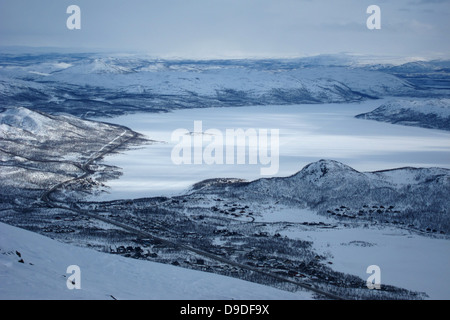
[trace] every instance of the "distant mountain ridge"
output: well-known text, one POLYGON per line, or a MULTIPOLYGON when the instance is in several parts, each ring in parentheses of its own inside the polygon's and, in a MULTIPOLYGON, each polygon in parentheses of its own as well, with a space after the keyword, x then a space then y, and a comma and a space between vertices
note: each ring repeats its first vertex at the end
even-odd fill
POLYGON ((356 57, 345 55, 330 55, 293 59, 181 60, 154 59, 143 56, 124 56, 100 54, 78 54, 48 53, 34 55, 0 54, 0 104, 4 106, 20 105, 49 113, 68 113, 82 117, 97 116, 112 116, 133 112, 158 112, 186 108, 218 107, 260 105, 281 105, 354 102, 391 96, 430 97, 441 97, 449 94, 450 86, 446 85, 449 73, 443 61, 440 68, 436 62, 409 64, 403 68, 399 66, 373 65, 361 64, 356 57), (426 70, 426 80, 423 74, 426 70))

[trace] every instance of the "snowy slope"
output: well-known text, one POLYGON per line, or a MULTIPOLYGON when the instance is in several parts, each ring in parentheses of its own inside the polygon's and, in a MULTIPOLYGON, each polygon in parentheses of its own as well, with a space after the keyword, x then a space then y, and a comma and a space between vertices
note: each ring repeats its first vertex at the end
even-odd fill
POLYGON ((304 199, 311 195, 311 191, 320 189, 322 194, 333 193, 337 196, 347 197, 354 196, 362 192, 366 193, 366 197, 368 197, 368 191, 383 188, 395 190, 407 186, 419 186, 428 184, 429 187, 432 182, 439 181, 443 187, 448 187, 448 180, 450 173, 449 169, 433 168, 400 168, 391 170, 375 172, 360 172, 344 164, 334 160, 323 159, 319 161, 309 164, 296 174, 290 177, 283 178, 261 179, 250 183, 245 188, 264 191, 264 188, 270 188, 265 191, 273 194, 277 194, 299 199, 304 199))
POLYGON ((228 216, 236 211, 228 211, 232 204, 244 209, 235 219, 264 223, 267 234, 278 234, 293 239, 312 241, 314 249, 327 259, 333 270, 367 279, 366 269, 370 265, 379 265, 382 271, 382 283, 427 293, 429 299, 449 299, 450 291, 447 285, 450 274, 448 270, 450 243, 448 237, 450 230, 449 200, 450 188, 450 170, 439 168, 414 168, 410 167, 372 172, 360 172, 342 163, 331 160, 321 160, 305 166, 299 173, 289 177, 263 179, 247 182, 218 179, 215 184, 212 179, 197 185, 200 189, 193 191, 191 209, 201 206, 206 209, 212 207, 211 213, 224 212, 228 216))
POLYGON ((446 130, 450 130, 450 99, 442 98, 444 99, 403 99, 387 102, 371 112, 358 115, 355 117, 362 119, 381 121, 397 124, 407 125, 446 130))
POLYGON ((83 174, 82 164, 96 156, 100 156, 102 151, 106 151, 114 147, 119 148, 129 146, 128 141, 136 134, 127 128, 93 121, 82 120, 73 116, 55 116, 21 107, 12 107, 10 108, 0 108, 0 168, 0 194, 2 206, 10 201, 15 201, 23 197, 29 199, 26 201, 34 201, 39 194, 57 184, 74 178, 83 174))
MULTIPOLYGON (((290 229, 281 231, 282 235, 292 238, 307 239, 313 241, 315 250, 333 261, 333 270, 355 275, 365 279, 369 276, 366 272, 367 267, 372 264, 378 265, 381 269, 381 282, 420 292, 424 292, 429 296, 425 299, 433 299, 446 300, 450 299, 450 290, 447 284, 450 277, 449 267, 450 257, 448 253, 450 249, 450 240, 428 238, 410 233, 404 230, 388 227, 377 227, 365 228, 361 227, 326 229, 312 228, 308 230, 292 227, 290 229)), ((300 214, 298 222, 304 218, 300 214)))
POLYGON ((282 178, 260 179, 250 183, 244 188, 256 193, 263 193, 272 195, 274 197, 281 197, 293 199, 299 201, 305 201, 308 205, 313 206, 323 203, 325 199, 330 202, 333 200, 345 202, 347 198, 357 201, 361 198, 368 198, 370 190, 374 190, 385 187, 387 188, 391 187, 388 183, 375 179, 346 165, 334 160, 320 160, 304 167, 301 171, 290 177, 282 178))
POLYGON ((0 56, 0 102, 7 106, 16 105, 29 106, 50 113, 64 112, 84 116, 92 114, 109 116, 139 111, 158 111, 188 108, 243 106, 277 104, 281 105, 356 102, 367 99, 391 96, 431 96, 442 92, 421 91, 407 79, 400 77, 388 70, 367 68, 358 66, 358 59, 350 56, 324 56, 287 60, 280 59, 252 60, 207 60, 203 61, 183 60, 167 60, 155 59, 143 56, 112 56, 98 54, 86 55, 67 54, 61 55, 29 56, 0 56))
POLYGON ((29 134, 36 138, 43 137, 47 140, 56 140, 61 138, 61 136, 78 136, 84 133, 88 130, 98 130, 107 129, 110 127, 104 124, 83 120, 70 116, 54 116, 35 111, 22 107, 11 107, 0 110, 0 123, 2 132, 17 136, 29 134))
POLYGON ((112 299, 111 295, 117 299, 156 299, 160 300, 175 299, 200 300, 219 299, 310 299, 310 293, 299 292, 295 294, 256 284, 232 278, 145 261, 130 259, 82 248, 70 246, 28 231, 0 223, 0 299, 112 299), (67 278, 72 274, 65 273, 69 265, 78 265, 81 270, 81 290, 69 290, 66 285, 67 278), (23 258, 23 263, 17 262, 23 258))
POLYGON ((293 77, 307 79, 332 79, 340 83, 344 84, 353 91, 365 95, 372 97, 378 97, 402 95, 408 94, 415 95, 414 88, 409 82, 393 75, 377 71, 369 71, 361 68, 337 66, 319 67, 316 66, 308 68, 289 71, 293 77))
POLYGON ((246 183, 238 182, 224 185, 219 183, 214 185, 211 180, 206 188, 195 191, 199 193, 214 193, 219 194, 227 192, 236 197, 240 195, 244 197, 258 201, 269 199, 291 203, 304 208, 310 208, 325 215, 333 214, 340 217, 364 220, 410 225, 416 230, 436 229, 446 234, 450 233, 450 218, 448 214, 450 187, 450 170, 441 168, 400 168, 391 170, 372 172, 359 172, 346 165, 334 160, 320 160, 306 166, 295 175, 288 177, 265 178, 246 183), (379 208, 384 207, 381 213, 376 210, 369 210, 373 206, 379 208), (345 210, 334 210, 344 205, 345 210), (387 210, 391 206, 396 210, 387 210))
POLYGON ((14 128, 22 130, 27 131, 35 135, 44 135, 48 133, 48 130, 52 129, 52 125, 54 125, 54 121, 50 118, 42 114, 22 107, 16 108, 9 108, 4 111, 0 113, 0 124, 4 130, 7 130, 7 127, 10 131, 14 128))
POLYGON ((139 86, 150 92, 160 94, 186 94, 191 92, 200 95, 213 96, 218 91, 234 90, 245 93, 251 97, 256 98, 269 95, 274 95, 273 90, 300 90, 304 96, 314 102, 340 102, 357 100, 366 95, 377 96, 396 94, 412 93, 412 86, 406 81, 389 74, 376 71, 369 71, 356 68, 328 66, 313 66, 303 67, 301 63, 291 65, 290 69, 284 70, 276 70, 260 68, 256 69, 247 65, 223 65, 212 62, 205 64, 194 63, 190 65, 174 66, 167 62, 165 66, 158 62, 147 61, 145 65, 136 72, 129 67, 130 61, 123 62, 104 58, 100 59, 83 61, 70 67, 50 75, 45 80, 81 85, 85 84, 110 88, 114 88, 127 92, 133 92, 134 88, 139 86))
MULTIPOLYGON (((26 140, 29 144, 27 151, 33 147, 39 150, 44 148, 44 143, 52 145, 53 147, 58 146, 63 147, 64 143, 69 144, 72 151, 77 143, 81 144, 93 140, 103 140, 100 144, 111 141, 115 137, 122 134, 126 130, 127 136, 131 136, 131 130, 126 128, 93 121, 83 120, 73 116, 67 115, 62 115, 56 116, 48 114, 22 107, 9 107, 0 110, 0 141, 4 148, 9 149, 12 145, 10 140, 26 140), (3 141, 3 138, 7 138, 9 142, 3 141)), ((52 148, 51 151, 55 152, 58 148, 52 148)))
POLYGON ((87 60, 83 64, 79 64, 75 66, 70 65, 69 67, 58 71, 62 73, 71 74, 122 74, 135 72, 130 68, 125 67, 119 65, 115 63, 114 59, 102 58, 96 58, 87 60))

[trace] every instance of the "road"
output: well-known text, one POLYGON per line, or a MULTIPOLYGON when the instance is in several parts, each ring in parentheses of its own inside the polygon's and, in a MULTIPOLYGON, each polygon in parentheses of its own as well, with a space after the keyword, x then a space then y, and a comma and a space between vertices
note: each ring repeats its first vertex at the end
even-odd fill
MULTIPOLYGON (((104 145, 100 150, 95 152, 85 163, 81 164, 76 164, 77 167, 83 171, 83 174, 79 176, 62 182, 55 185, 50 189, 45 191, 41 196, 41 200, 48 204, 49 206, 54 207, 54 202, 50 197, 51 194, 65 185, 69 184, 76 181, 85 179, 96 172, 92 170, 89 167, 92 163, 102 158, 106 155, 118 149, 137 137, 139 135, 133 131, 133 135, 129 138, 116 145, 112 145, 113 142, 124 135, 127 131, 125 129, 124 132, 116 137, 107 144, 104 145), (106 146, 111 146, 111 148, 107 149, 106 146)), ((71 161, 70 164, 74 164, 71 161)))

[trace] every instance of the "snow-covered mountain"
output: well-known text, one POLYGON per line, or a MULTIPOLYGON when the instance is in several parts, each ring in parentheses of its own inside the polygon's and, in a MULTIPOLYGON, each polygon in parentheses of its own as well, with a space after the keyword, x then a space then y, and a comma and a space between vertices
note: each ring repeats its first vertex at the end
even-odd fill
MULTIPOLYGON (((144 111, 156 112, 184 108, 219 107, 275 104, 279 105, 352 102, 389 96, 409 96, 418 97, 441 96, 449 93, 445 89, 435 90, 428 85, 426 91, 421 90, 420 83, 398 70, 385 67, 371 68, 358 63, 359 59, 351 56, 321 56, 298 59, 234 60, 206 60, 202 61, 153 59, 145 56, 121 56, 94 54, 16 55, 0 54, 0 103, 5 106, 20 105, 51 113, 61 112, 84 116, 112 116, 129 112, 144 111)), ((446 71, 438 70, 439 77, 445 80, 446 71)))
MULTIPOLYGON (((380 71, 394 75, 415 85, 420 91, 425 90, 424 93, 435 90, 442 93, 440 96, 448 97, 449 93, 448 91, 450 80, 450 61, 446 60, 433 60, 431 61, 415 61, 394 65, 390 64, 384 65, 373 65, 367 66, 368 69, 380 71)), ((428 96, 419 93, 413 96, 421 96, 426 97, 428 96)))
POLYGON ((400 99, 386 102, 371 112, 358 115, 355 117, 362 119, 381 121, 397 124, 423 127, 428 128, 447 130, 450 130, 450 99, 446 98, 440 99, 400 99))
POLYGON ((377 69, 382 69, 388 71, 392 73, 403 74, 410 74, 438 72, 446 72, 450 67, 450 62, 447 60, 438 60, 426 61, 420 60, 422 61, 413 61, 398 65, 394 65, 376 66, 377 69))
MULTIPOLYGON (((0 196, 1 200, 0 206, 6 206, 10 203, 20 202, 27 203, 34 202, 44 190, 64 181, 72 179, 83 174, 87 169, 82 166, 90 159, 101 156, 102 151, 114 147, 120 149, 140 142, 141 136, 129 129, 121 126, 85 120, 69 115, 51 115, 21 107, 0 108, 0 196)), ((101 171, 111 178, 119 173, 106 166, 101 171)), ((89 184, 94 187, 100 185, 100 183, 89 180, 85 187, 89 184)))
POLYGON ((68 300, 114 300, 233 300, 286 300, 311 299, 310 293, 304 292, 293 293, 233 278, 146 261, 131 259, 65 244, 28 231, 0 223, 0 300, 68 300), (77 265, 80 269, 81 289, 69 290, 66 283, 72 273, 66 273, 68 266, 77 265))
POLYGON ((51 118, 40 113, 21 107, 16 108, 12 108, 4 109, 0 114, 0 129, 3 135, 7 135, 14 130, 22 130, 30 133, 36 136, 46 135, 48 130, 52 129, 53 122, 51 118))
POLYGON ((21 155, 32 159, 42 155, 42 159, 50 159, 54 156, 61 155, 68 153, 83 155, 84 144, 95 141, 99 148, 110 141, 117 136, 121 135, 131 137, 133 132, 130 129, 120 126, 80 119, 70 115, 51 115, 21 107, 8 107, 0 110, 0 142, 3 150, 8 150, 14 153, 14 148, 19 146, 10 142, 14 140, 18 142, 22 141, 27 141, 27 148, 22 151, 21 155), (53 146, 53 149, 46 149, 46 145, 48 147, 53 146))
POLYGON ((233 64, 224 64, 219 62, 175 64, 149 61, 136 72, 132 68, 135 64, 107 60, 97 59, 93 62, 87 60, 53 74, 45 80, 55 81, 80 85, 85 84, 117 89, 125 92, 136 93, 136 86, 147 92, 170 95, 193 93, 199 95, 214 98, 223 99, 228 96, 243 99, 252 99, 260 104, 269 104, 271 99, 278 99, 282 102, 287 102, 291 99, 307 103, 317 103, 354 101, 365 97, 365 95, 382 96, 388 94, 403 94, 412 91, 412 86, 405 81, 384 73, 351 68, 343 66, 306 66, 292 63, 288 69, 278 69, 270 67, 259 66, 257 61, 247 65, 233 64), (291 94, 284 97, 280 93, 284 92, 291 94), (253 67, 254 63, 258 68, 253 67))
POLYGON ((447 196, 450 192, 450 170, 439 168, 400 168, 391 170, 372 172, 360 172, 342 163, 332 160, 320 160, 306 166, 296 174, 289 177, 259 179, 251 182, 231 181, 224 183, 220 180, 214 185, 211 180, 202 188, 194 192, 200 194, 232 194, 236 197, 245 197, 251 199, 259 199, 263 195, 277 201, 283 201, 296 204, 301 207, 308 208, 325 215, 335 214, 339 217, 344 216, 341 211, 345 212, 344 218, 377 220, 396 224, 400 223, 422 230, 429 228, 446 233, 450 233, 450 218, 447 211, 450 206, 450 200, 447 196), (334 210, 341 207, 346 210, 334 210), (382 207, 381 212, 377 212, 382 207))
POLYGON ((119 65, 121 61, 115 62, 115 59, 99 58, 93 58, 74 65, 71 65, 66 68, 57 71, 58 74, 83 74, 87 75, 92 74, 124 74, 133 73, 134 71, 132 68, 119 65))

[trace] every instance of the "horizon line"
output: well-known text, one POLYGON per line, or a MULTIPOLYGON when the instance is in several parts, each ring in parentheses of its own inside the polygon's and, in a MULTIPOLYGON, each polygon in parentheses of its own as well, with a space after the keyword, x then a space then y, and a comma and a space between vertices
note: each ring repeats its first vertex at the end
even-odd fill
POLYGON ((154 53, 143 50, 130 50, 126 51, 122 49, 108 48, 85 48, 46 46, 7 45, 0 45, 0 54, 40 54, 44 53, 67 54, 108 54, 118 56, 145 56, 152 59, 169 60, 190 60, 194 61, 229 60, 286 60, 305 59, 319 57, 345 57, 364 60, 368 59, 382 63, 381 61, 403 63, 423 61, 450 60, 450 54, 438 53, 428 57, 413 55, 393 55, 371 54, 355 52, 330 52, 306 54, 279 54, 257 53, 247 53, 216 55, 212 54, 206 55, 201 55, 177 53, 154 53))

